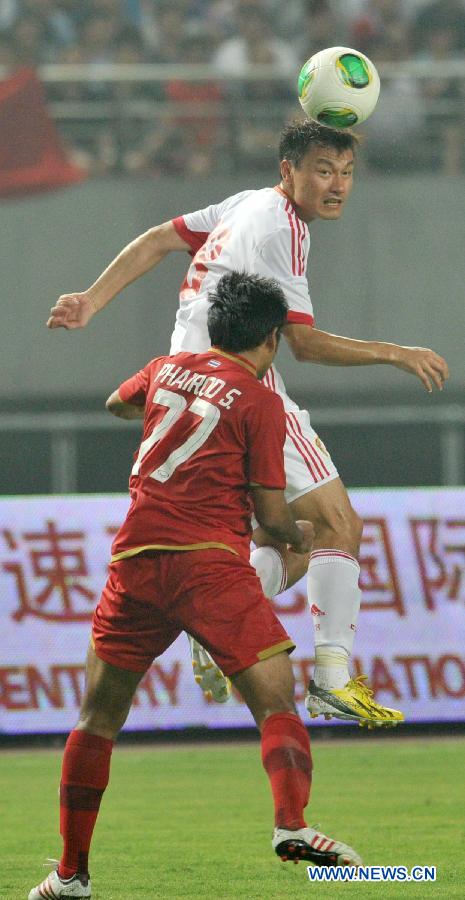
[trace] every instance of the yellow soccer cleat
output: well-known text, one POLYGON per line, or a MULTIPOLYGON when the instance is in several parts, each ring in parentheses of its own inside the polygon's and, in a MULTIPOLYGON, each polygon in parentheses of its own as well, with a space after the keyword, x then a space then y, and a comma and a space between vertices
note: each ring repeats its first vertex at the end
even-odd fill
POLYGON ((212 700, 219 703, 224 703, 231 697, 231 683, 229 679, 219 668, 214 661, 209 653, 192 636, 187 635, 189 640, 194 678, 208 700, 212 700))
POLYGON ((344 720, 351 720, 358 721, 360 726, 365 726, 369 728, 382 727, 393 727, 405 720, 404 715, 401 711, 382 706, 374 700, 373 692, 366 683, 367 675, 361 675, 351 680, 341 689, 325 689, 318 686, 311 679, 305 703, 312 718, 322 715, 327 719, 333 717, 344 720))

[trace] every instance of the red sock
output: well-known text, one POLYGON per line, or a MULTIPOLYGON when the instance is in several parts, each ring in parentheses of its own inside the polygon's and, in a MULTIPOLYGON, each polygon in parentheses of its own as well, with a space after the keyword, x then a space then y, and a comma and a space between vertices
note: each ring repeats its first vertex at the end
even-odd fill
POLYGON ((113 744, 111 740, 79 730, 75 730, 70 733, 67 741, 63 758, 60 788, 60 830, 64 843, 63 853, 58 870, 61 878, 67 878, 77 873, 88 874, 88 855, 93 831, 100 805, 101 798, 108 783, 111 755, 113 744))
POLYGON ((275 806, 275 826, 295 830, 306 826, 303 813, 309 799, 311 783, 312 763, 309 738, 303 723, 297 715, 290 713, 278 713, 270 716, 264 722, 261 738, 262 754, 262 762, 270 780, 275 806))

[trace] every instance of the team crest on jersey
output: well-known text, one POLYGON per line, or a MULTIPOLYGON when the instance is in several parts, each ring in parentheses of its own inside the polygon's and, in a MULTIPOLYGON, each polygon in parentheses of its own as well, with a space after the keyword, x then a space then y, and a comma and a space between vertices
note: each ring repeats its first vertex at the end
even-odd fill
POLYGON ((317 436, 314 441, 319 450, 325 454, 325 455, 329 456, 329 453, 321 439, 317 436))
POLYGON ((208 361, 207 365, 214 368, 217 368, 221 366, 221 361, 217 360, 212 360, 208 361))

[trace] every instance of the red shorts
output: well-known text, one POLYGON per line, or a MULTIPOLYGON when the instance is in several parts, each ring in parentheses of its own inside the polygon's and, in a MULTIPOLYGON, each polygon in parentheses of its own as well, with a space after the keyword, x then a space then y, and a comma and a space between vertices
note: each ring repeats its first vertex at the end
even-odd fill
POLYGON ((221 550, 169 551, 123 559, 111 564, 109 577, 94 614, 92 633, 95 651, 99 658, 117 667, 137 672, 146 672, 155 658, 166 650, 182 631, 187 631, 205 647, 225 674, 233 675, 268 657, 284 650, 293 650, 294 646, 263 593, 254 569, 247 561, 221 550))

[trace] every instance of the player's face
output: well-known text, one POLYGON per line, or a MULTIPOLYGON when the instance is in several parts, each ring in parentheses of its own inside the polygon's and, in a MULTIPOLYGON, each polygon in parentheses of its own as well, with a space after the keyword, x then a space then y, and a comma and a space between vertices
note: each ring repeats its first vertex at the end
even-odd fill
POLYGON ((330 220, 339 218, 352 189, 354 158, 352 149, 338 153, 334 148, 317 146, 312 148, 303 158, 297 169, 285 159, 282 163, 283 188, 293 201, 299 214, 304 221, 309 222, 317 218, 330 220))

